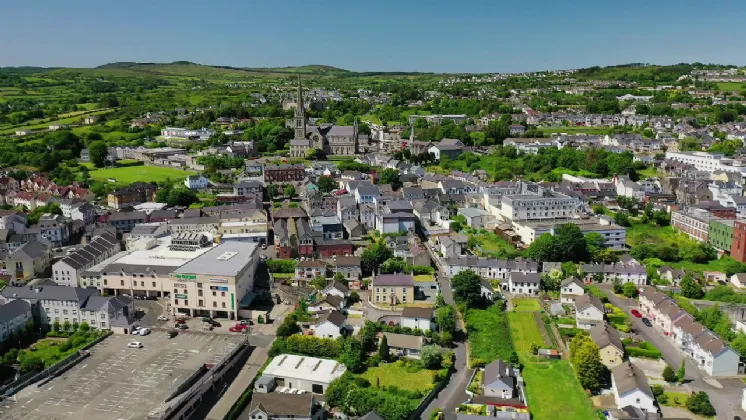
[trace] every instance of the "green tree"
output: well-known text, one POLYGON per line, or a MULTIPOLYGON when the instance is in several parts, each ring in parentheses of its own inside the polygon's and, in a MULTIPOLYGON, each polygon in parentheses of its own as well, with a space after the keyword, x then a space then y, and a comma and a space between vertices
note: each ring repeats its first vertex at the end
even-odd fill
POLYGON ((289 184, 285 186, 283 190, 284 194, 286 197, 291 199, 295 198, 296 194, 296 189, 293 185, 289 184))
POLYGON ((333 178, 329 176, 320 176, 317 181, 317 185, 322 193, 328 193, 332 191, 337 188, 337 185, 333 178))
POLYGON ((692 392, 686 404, 688 410, 695 414, 702 416, 710 417, 715 416, 716 412, 710 401, 708 394, 703 391, 698 392, 692 392))
POLYGON ((57 332, 57 333, 61 332, 62 326, 58 320, 55 320, 53 324, 53 331, 57 332))
POLYGON ((514 365, 516 365, 520 363, 520 361, 518 355, 516 351, 512 351, 511 353, 509 362, 514 365))
POLYGON ((317 290, 322 290, 326 287, 327 283, 327 280, 325 276, 320 275, 313 278, 312 282, 311 280, 311 285, 317 290))
POLYGON ((84 321, 84 322, 81 323, 79 327, 79 330, 84 333, 88 332, 90 329, 90 327, 88 323, 84 321))
POLYGON ((637 297, 639 292, 638 291, 637 286, 633 283, 625 283, 623 286, 623 295, 629 298, 635 298, 637 297))
POLYGON ((700 284, 695 280, 691 274, 688 274, 681 280, 680 285, 681 291, 683 296, 687 298, 694 299, 699 299, 704 296, 704 292, 700 284))
POLYGON ((35 372, 40 371, 44 369, 44 363, 40 357, 36 355, 31 354, 27 354, 21 359, 20 368, 23 373, 35 372))
POLYGON ((167 205, 172 206, 182 206, 187 207, 196 202, 199 201, 196 192, 184 186, 171 189, 168 195, 167 205))
POLYGON ((676 378, 677 378, 679 383, 683 383, 685 379, 686 373, 685 360, 682 360, 681 366, 680 367, 677 372, 676 378))
POLYGON ((363 359, 364 355, 362 343, 356 338, 349 337, 340 339, 343 340, 342 347, 339 358, 339 361, 345 365, 350 372, 357 372, 361 370, 363 366, 363 359))
POLYGON ((434 345, 426 345, 428 346, 423 346, 420 353, 421 361, 424 367, 428 369, 439 369, 442 361, 442 355, 438 346, 434 345))
POLYGON ((509 122, 501 119, 497 120, 490 121, 485 129, 485 139, 488 145, 502 145, 503 141, 508 138, 510 134, 509 122))
POLYGON ((397 190, 402 186, 402 182, 400 180, 399 175, 399 171, 391 168, 387 168, 382 171, 379 178, 379 184, 388 184, 392 185, 392 189, 397 190))
POLYGON ((71 323, 67 320, 65 320, 62 327, 64 332, 70 331, 71 327, 71 323))
POLYGON ((534 240, 525 251, 526 258, 536 261, 558 261, 560 253, 556 238, 550 233, 544 233, 534 240))
POLYGON ((460 304, 464 304, 468 307, 476 307, 480 305, 482 299, 480 283, 481 279, 473 270, 463 270, 451 278, 451 286, 453 290, 454 299, 460 304))
POLYGON ((737 333, 735 338, 731 341, 730 346, 738 353, 743 357, 746 353, 746 333, 742 332, 737 333))
POLYGON ((614 217, 614 219, 615 223, 621 226, 625 227, 629 227, 631 226, 631 222, 630 222, 628 213, 624 211, 619 211, 621 212, 616 213, 614 217))
POLYGON ((448 305, 449 306, 443 306, 439 308, 435 311, 436 322, 439 327, 441 332, 451 332, 455 331, 457 320, 456 311, 452 306, 448 305))
POLYGON ((385 334, 381 337, 381 338, 378 350, 378 354, 379 358, 383 361, 388 361, 390 353, 387 341, 387 338, 385 334))
POLYGON ((301 331, 300 326, 296 322, 294 318, 289 315, 278 328, 276 333, 278 337, 288 337, 297 334, 301 331))
POLYGON ((361 267, 364 271, 374 273, 382 264, 393 256, 393 251, 387 247, 383 241, 378 241, 373 244, 361 254, 361 267))
POLYGON ((677 376, 671 366, 667 364, 664 369, 662 373, 662 377, 666 382, 673 383, 677 381, 677 376))
POLYGON ((612 283, 613 287, 613 292, 616 294, 622 294, 623 292, 623 286, 620 279, 615 277, 612 283))
POLYGON ((275 184, 271 184, 267 186, 267 192, 271 200, 272 199, 273 199, 279 195, 279 187, 275 184))
POLYGON ((305 156, 307 160, 315 160, 322 159, 324 156, 323 152, 320 149, 316 148, 311 148, 306 151, 306 152, 305 156))
POLYGON ((97 167, 102 167, 105 165, 108 154, 108 149, 106 144, 102 141, 94 141, 88 146, 90 161, 97 167))
POLYGON ((562 254, 560 261, 589 261, 589 256, 588 247, 584 235, 578 226, 574 224, 567 223, 561 225, 555 229, 555 234, 557 238, 557 245, 562 254))
POLYGON ((604 373, 604 367, 600 360, 599 349, 597 345, 584 333, 573 338, 570 345, 571 351, 570 358, 579 380, 582 386, 586 389, 593 391, 600 389, 602 377, 604 373))

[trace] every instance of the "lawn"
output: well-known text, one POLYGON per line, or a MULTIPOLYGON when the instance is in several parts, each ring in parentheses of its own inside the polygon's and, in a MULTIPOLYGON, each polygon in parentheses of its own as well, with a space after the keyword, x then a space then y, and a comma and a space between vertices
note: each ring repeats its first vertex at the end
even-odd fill
POLYGON ((22 358, 26 355, 38 357, 43 361, 46 368, 54 365, 90 343, 100 336, 98 332, 90 332, 87 336, 75 337, 74 343, 79 344, 65 351, 60 351, 60 346, 67 341, 72 339, 43 339, 38 341, 32 345, 36 350, 32 352, 30 349, 22 350, 18 358, 22 358))
MULTIPOLYGON (((73 117, 56 119, 44 122, 39 122, 45 120, 33 120, 11 128, 0 130, 0 134, 9 134, 21 129, 32 130, 47 129, 49 125, 58 124, 69 124, 76 123, 84 117, 82 113, 73 117)), ((103 110, 91 111, 87 111, 84 116, 98 115, 105 114, 113 111, 113 109, 101 109, 103 110)))
POLYGON ((718 89, 722 91, 741 91, 746 90, 746 83, 740 82, 717 82, 718 89))
POLYGON ((507 258, 515 256, 517 254, 517 250, 515 246, 492 232, 486 232, 473 235, 474 239, 479 243, 479 248, 476 249, 481 249, 482 256, 496 258, 507 258))
POLYGON ((467 327, 470 355, 470 362, 479 360, 487 364, 497 359, 508 360, 513 350, 510 334, 510 330, 506 314, 495 304, 486 310, 476 309, 467 309, 465 316, 467 327))
POLYGON ((648 178, 654 178, 659 177, 662 175, 654 168, 645 168, 647 169, 639 170, 637 172, 641 179, 648 178))
POLYGON ((580 419, 589 420, 597 418, 596 412, 591 405, 588 397, 580 386, 568 361, 564 360, 551 360, 539 359, 531 354, 531 344, 535 343, 540 345, 544 342, 532 312, 510 312, 509 316, 513 341, 523 366, 522 375, 525 381, 527 398, 532 418, 538 420, 576 420, 580 419))
POLYGON ((672 392, 663 392, 667 396, 667 400, 665 404, 665 406, 681 408, 687 410, 688 409, 686 404, 690 395, 686 393, 672 392))
POLYGON ((361 376, 369 381, 372 386, 380 385, 381 387, 388 386, 395 386, 401 389, 412 391, 427 391, 433 388, 435 384, 435 371, 423 369, 412 373, 405 365, 398 363, 382 364, 376 367, 367 369, 361 376))
POLYGON ((512 300, 514 307, 513 311, 520 312, 537 312, 541 310, 540 304, 537 299, 533 298, 516 298, 512 300))
POLYGON ((132 167, 125 167, 105 169, 97 169, 89 171, 91 178, 97 180, 105 181, 111 178, 115 179, 117 183, 124 184, 130 184, 136 182, 155 182, 164 181, 168 178, 177 181, 181 181, 188 175, 194 175, 196 172, 186 171, 180 169, 151 166, 134 166, 132 167))
POLYGON ((417 282, 421 282, 425 283, 430 282, 434 282, 435 280, 433 276, 433 275, 426 274, 424 275, 418 275, 414 276, 414 281, 417 282))

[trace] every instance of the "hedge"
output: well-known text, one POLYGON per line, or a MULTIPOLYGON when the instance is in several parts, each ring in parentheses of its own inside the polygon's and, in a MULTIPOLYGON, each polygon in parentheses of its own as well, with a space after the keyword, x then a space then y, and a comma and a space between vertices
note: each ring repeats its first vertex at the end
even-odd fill
POLYGON ((292 260, 268 259, 266 262, 267 266, 269 272, 274 273, 294 273, 297 261, 292 260))
POLYGON ((642 342, 638 344, 626 346, 625 350, 630 357, 644 357, 654 359, 661 359, 663 354, 651 344, 646 342, 642 342))

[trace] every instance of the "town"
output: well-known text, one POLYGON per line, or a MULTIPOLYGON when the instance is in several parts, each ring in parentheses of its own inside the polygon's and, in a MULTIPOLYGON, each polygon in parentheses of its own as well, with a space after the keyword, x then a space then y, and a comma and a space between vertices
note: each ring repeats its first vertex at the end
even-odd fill
POLYGON ((113 419, 482 419, 739 419, 746 416, 746 68, 694 63, 665 66, 644 64, 537 72, 482 74, 407 74, 376 77, 325 66, 243 70, 179 62, 170 64, 115 63, 95 69, 0 70, 0 418, 16 420, 71 418, 113 419))

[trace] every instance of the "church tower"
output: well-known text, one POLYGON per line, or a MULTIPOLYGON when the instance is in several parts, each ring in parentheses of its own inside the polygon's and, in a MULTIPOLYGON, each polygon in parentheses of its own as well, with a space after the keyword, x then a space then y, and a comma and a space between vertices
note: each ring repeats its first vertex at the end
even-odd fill
POLYGON ((303 98, 303 94, 300 75, 298 75, 298 82, 296 103, 296 107, 294 115, 294 129, 295 133, 294 138, 297 139, 306 139, 306 125, 305 112, 303 98))

